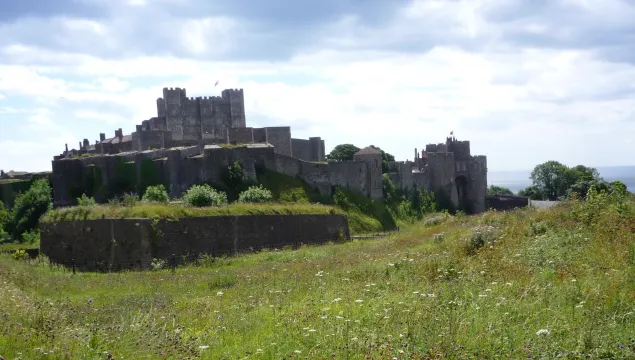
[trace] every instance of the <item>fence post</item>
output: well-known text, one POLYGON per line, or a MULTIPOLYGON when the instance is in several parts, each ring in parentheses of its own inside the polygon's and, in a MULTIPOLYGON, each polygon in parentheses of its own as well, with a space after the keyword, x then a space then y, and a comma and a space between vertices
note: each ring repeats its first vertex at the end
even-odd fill
POLYGON ((75 268, 75 264, 74 257, 71 261, 72 263, 72 272, 74 276, 76 273, 75 268))
POLYGON ((171 269, 172 273, 175 273, 176 267, 176 259, 175 254, 172 254, 172 265, 171 269))

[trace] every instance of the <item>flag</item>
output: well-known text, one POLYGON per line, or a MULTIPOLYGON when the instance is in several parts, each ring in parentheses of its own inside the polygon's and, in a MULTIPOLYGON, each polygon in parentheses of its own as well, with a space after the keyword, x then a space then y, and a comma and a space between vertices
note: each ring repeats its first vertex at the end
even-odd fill
POLYGON ((216 87, 219 83, 219 81, 217 80, 214 86, 216 87))
POLYGON ((453 131, 452 132, 451 130, 450 135, 453 135, 453 131))

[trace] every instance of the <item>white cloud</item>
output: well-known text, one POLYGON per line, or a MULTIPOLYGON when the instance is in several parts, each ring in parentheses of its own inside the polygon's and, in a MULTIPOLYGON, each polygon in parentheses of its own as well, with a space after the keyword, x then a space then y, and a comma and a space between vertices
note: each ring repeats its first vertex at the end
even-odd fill
MULTIPOLYGON (((58 126, 57 133, 34 132, 20 141, 0 135, 0 147, 13 155, 0 159, 0 168, 49 169, 51 156, 62 151, 64 143, 75 144, 82 138, 95 139, 100 132, 110 133, 117 126, 130 133, 138 123, 157 114, 155 102, 163 87, 187 87, 188 96, 212 95, 220 91, 212 85, 220 79, 220 88, 245 88, 248 126, 291 125, 294 137, 323 136, 328 148, 349 141, 359 146, 378 145, 401 159, 412 158, 413 148, 424 148, 427 143, 442 142, 452 129, 459 138, 471 140, 473 153, 488 155, 489 169, 526 169, 546 160, 556 159, 569 164, 606 165, 629 164, 635 123, 634 63, 609 61, 594 46, 541 46, 511 41, 506 34, 510 27, 525 34, 570 38, 584 29, 557 26, 553 18, 527 11, 515 21, 492 21, 491 16, 505 17, 524 2, 438 1, 415 1, 396 12, 395 18, 375 26, 360 15, 347 13, 318 28, 323 32, 314 46, 297 48, 291 57, 273 62, 259 57, 238 62, 204 58, 208 53, 231 54, 245 47, 260 45, 246 40, 260 37, 258 33, 245 38, 236 19, 222 14, 204 14, 190 18, 169 17, 171 36, 164 33, 147 41, 178 41, 181 58, 164 51, 141 51, 118 57, 63 47, 49 47, 17 42, 0 49, 8 65, 0 65, 0 93, 9 95, 0 116, 11 116, 10 124, 18 126, 23 115, 27 125, 42 128, 58 126), (12 110, 24 108, 12 103, 17 96, 44 111, 21 115, 12 110), (604 154, 609 148, 616 155, 608 159, 604 154)), ((117 37, 116 24, 128 24, 135 11, 142 11, 145 5, 137 2, 130 14, 112 19, 49 20, 85 34, 71 39, 80 45, 113 35, 103 46, 119 50, 126 39, 117 37)), ((613 29, 613 20, 626 27, 623 15, 631 10, 614 1, 601 9, 597 23, 589 22, 596 28, 613 29)), ((594 10, 598 3, 589 1, 574 6, 594 10)), ((284 36, 276 39, 284 46, 284 36)), ((158 1, 153 7, 166 3, 158 1)))

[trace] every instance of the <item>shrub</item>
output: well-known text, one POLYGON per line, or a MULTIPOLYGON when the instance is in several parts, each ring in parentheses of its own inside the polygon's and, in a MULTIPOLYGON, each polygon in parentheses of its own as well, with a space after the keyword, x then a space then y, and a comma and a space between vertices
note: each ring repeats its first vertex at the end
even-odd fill
POLYGON ((18 260, 24 260, 28 259, 29 255, 28 254, 25 250, 21 249, 17 250, 12 254, 13 259, 18 260))
POLYGON ((214 189, 210 186, 206 184, 202 185, 195 185, 188 189, 183 198, 183 202, 188 205, 196 207, 214 206, 218 206, 227 204, 227 195, 223 192, 219 192, 214 189))
POLYGON ((167 263, 165 260, 161 259, 154 258, 151 264, 151 270, 156 271, 161 270, 167 268, 167 263))
POLYGON ((429 227, 438 225, 444 222, 448 219, 449 215, 448 215, 444 213, 431 218, 425 220, 424 225, 425 227, 429 227))
POLYGON ((137 194, 131 193, 127 193, 123 195, 122 200, 122 204, 125 206, 134 206, 138 204, 139 202, 139 198, 137 194))
POLYGON ((149 186, 146 190, 142 198, 144 202, 167 203, 169 202, 169 196, 164 186, 165 185, 158 185, 154 186, 149 186))
POLYGON ((467 240, 465 249, 467 254, 473 254, 476 250, 481 248, 487 244, 491 244, 495 242, 499 235, 499 233, 497 229, 491 226, 485 226, 481 227, 476 227, 469 236, 467 240))
POLYGON ((48 211, 52 206, 50 185, 46 179, 37 179, 27 191, 21 194, 16 198, 13 209, 11 210, 7 224, 7 230, 15 240, 20 240, 23 233, 28 232, 38 227, 40 217, 48 211))
POLYGON ((39 230, 32 230, 34 231, 25 232, 22 234, 22 238, 24 242, 24 243, 31 244, 39 244, 40 240, 40 234, 39 230))
POLYGON ((96 205, 96 202, 94 198, 93 197, 89 197, 85 194, 82 194, 82 196, 78 198, 77 199, 77 205, 80 206, 92 206, 96 205))
POLYGON ((239 202, 244 203, 262 203, 271 201, 273 198, 272 194, 270 190, 266 189, 261 185, 257 186, 252 186, 250 187, 239 195, 239 202))

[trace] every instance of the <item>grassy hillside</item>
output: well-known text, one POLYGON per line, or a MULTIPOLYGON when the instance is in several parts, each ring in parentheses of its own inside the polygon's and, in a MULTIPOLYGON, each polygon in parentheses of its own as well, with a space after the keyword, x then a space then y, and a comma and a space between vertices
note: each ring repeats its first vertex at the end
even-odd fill
POLYGON ((595 196, 586 203, 567 204, 551 210, 485 214, 477 217, 446 217, 415 224, 388 238, 289 250, 269 251, 233 258, 203 259, 197 264, 178 269, 110 274, 72 273, 37 262, 16 261, 8 255, 0 255, 0 354, 6 358, 106 358, 108 352, 116 358, 202 359, 361 358, 635 358, 635 207, 633 201, 619 201, 595 196))

